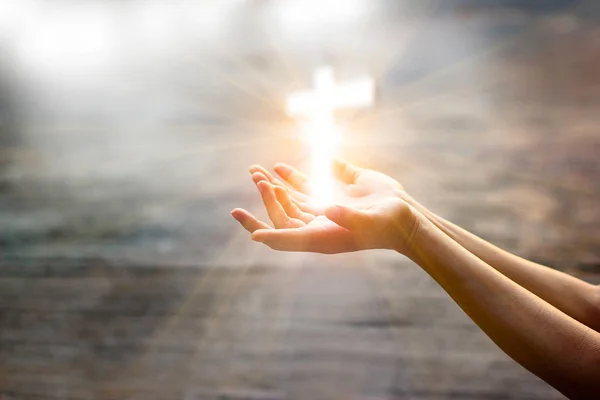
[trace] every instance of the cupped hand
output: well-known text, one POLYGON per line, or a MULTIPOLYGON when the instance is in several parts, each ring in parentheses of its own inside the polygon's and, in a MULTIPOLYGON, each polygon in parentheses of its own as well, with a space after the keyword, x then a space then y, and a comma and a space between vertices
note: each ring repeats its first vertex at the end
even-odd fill
MULTIPOLYGON (((342 160, 336 159, 332 165, 332 171, 338 185, 334 200, 336 204, 352 207, 367 208, 382 199, 389 197, 400 197, 404 198, 406 194, 402 185, 392 178, 382 173, 369 169, 360 168, 342 160)), ((250 172, 255 183, 265 179, 272 184, 286 189, 292 201, 303 210, 319 215, 324 215, 326 208, 313 200, 309 194, 311 190, 311 183, 309 178, 304 174, 291 166, 284 163, 277 163, 274 168, 282 180, 276 178, 260 165, 254 165, 250 167, 250 172)))
POLYGON ((377 248, 387 248, 402 251, 418 227, 418 219, 415 211, 401 198, 402 186, 390 177, 372 170, 361 169, 342 161, 336 161, 334 165, 334 175, 340 181, 344 198, 339 205, 324 207, 317 205, 309 194, 310 182, 304 174, 285 164, 277 164, 275 170, 285 182, 277 179, 261 166, 250 167, 252 178, 260 193, 269 217, 273 223, 274 228, 263 222, 244 209, 234 209, 231 214, 247 230, 252 233, 252 239, 263 243, 276 250, 317 252, 318 253, 338 253, 377 248))

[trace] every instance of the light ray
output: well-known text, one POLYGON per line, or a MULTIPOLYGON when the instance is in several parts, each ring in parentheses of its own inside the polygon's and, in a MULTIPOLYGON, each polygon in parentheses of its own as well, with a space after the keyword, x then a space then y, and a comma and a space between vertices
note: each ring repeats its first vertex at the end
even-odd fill
MULTIPOLYGON (((303 263, 293 271, 289 269, 286 270, 288 277, 283 285, 279 287, 278 296, 282 297, 292 291, 292 295, 288 296, 287 300, 280 303, 276 314, 273 319, 273 324, 272 333, 268 342, 270 344, 269 348, 265 350, 265 354, 271 354, 276 352, 276 342, 283 343, 292 320, 293 309, 297 296, 297 289, 293 288, 293 283, 298 281, 298 278, 303 270, 303 263), (280 323, 284 327, 277 328, 280 323)), ((255 384, 260 384, 260 379, 264 377, 267 370, 266 366, 269 362, 269 358, 265 355, 265 361, 256 367, 257 375, 253 377, 255 384)))
POLYGON ((209 339, 214 339, 213 334, 216 333, 221 323, 222 318, 226 313, 227 307, 229 307, 233 298, 238 288, 247 276, 248 270, 254 262, 259 251, 257 246, 254 246, 251 251, 251 255, 245 258, 244 266, 240 268, 233 285, 233 288, 217 307, 213 307, 218 310, 205 322, 208 326, 207 331, 203 333, 202 338, 195 344, 193 354, 187 364, 188 375, 191 375, 191 366, 195 364, 201 352, 202 347, 208 343, 209 339))
POLYGON ((163 338, 187 311, 198 294, 204 289, 206 285, 214 275, 219 268, 220 260, 223 254, 227 253, 242 236, 246 236, 242 230, 238 230, 231 238, 218 258, 212 261, 208 270, 201 278, 196 281, 193 288, 187 298, 176 311, 172 313, 170 317, 165 319, 155 330, 157 333, 148 343, 144 350, 144 354, 134 366, 134 370, 139 370, 146 362, 150 356, 154 354, 155 349, 163 338))
POLYGON ((303 125, 303 138, 307 141, 310 148, 310 156, 312 180, 310 190, 315 201, 324 206, 332 203, 333 198, 334 182, 331 169, 332 161, 339 143, 339 128, 334 121, 334 111, 339 108, 361 108, 370 106, 373 102, 374 94, 374 82, 369 76, 337 87, 334 82, 333 69, 329 67, 321 67, 314 72, 314 90, 297 92, 289 96, 286 105, 286 113, 292 117, 307 118, 307 122, 303 125))
MULTIPOLYGON (((409 90, 415 91, 421 87, 434 80, 463 67, 468 64, 489 56, 498 52, 512 44, 520 42, 522 36, 533 31, 537 27, 536 22, 548 16, 540 16, 535 19, 534 22, 530 23, 528 28, 517 37, 510 37, 505 39, 499 40, 488 48, 482 51, 460 60, 424 76, 415 81, 402 85, 388 94, 391 96, 409 90)), ((582 1, 576 4, 568 6, 563 9, 554 12, 554 15, 558 15, 570 9, 573 12, 583 5, 587 1, 582 1)), ((362 118, 375 118, 378 114, 378 110, 377 112, 362 118)), ((399 109, 395 107, 385 112, 388 113, 393 113, 399 109)))
MULTIPOLYGON (((418 31, 424 27, 427 22, 429 22, 432 15, 436 8, 440 5, 442 0, 429 0, 424 8, 424 15, 420 17, 419 22, 415 23, 410 33, 403 41, 402 46, 389 57, 387 64, 392 64, 394 60, 403 59, 410 47, 410 41, 416 37, 418 31)), ((380 82, 385 75, 389 72, 390 67, 382 69, 376 76, 377 81, 380 82)))

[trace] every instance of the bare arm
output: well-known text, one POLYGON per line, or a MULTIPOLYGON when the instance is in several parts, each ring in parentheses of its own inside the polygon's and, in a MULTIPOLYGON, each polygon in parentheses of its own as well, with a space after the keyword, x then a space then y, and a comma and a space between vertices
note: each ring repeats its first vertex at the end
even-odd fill
POLYGON ((595 398, 600 395, 600 334, 565 314, 500 273, 459 245, 424 217, 416 233, 404 253, 431 275, 482 330, 504 351, 517 362, 571 398, 595 398))
MULTIPOLYGON (((411 199, 407 199, 402 187, 390 178, 370 170, 363 170, 347 164, 339 164, 337 176, 348 185, 345 189, 352 197, 345 206, 331 206, 322 212, 311 205, 308 196, 285 188, 267 173, 251 170, 273 224, 273 228, 241 209, 234 210, 233 215, 252 235, 253 240, 261 242, 276 250, 336 253, 375 248, 393 249, 409 257, 431 275, 469 316, 499 347, 520 364, 571 398, 600 398, 600 334, 579 321, 592 316, 580 308, 586 306, 587 296, 580 293, 592 293, 594 287, 574 278, 513 256, 440 219, 411 199), (485 259, 496 264, 493 268, 485 259)), ((287 171, 278 171, 284 180, 296 188, 306 181, 304 177, 286 167, 287 171)))
POLYGON ((600 331, 600 289, 595 285, 590 284, 567 274, 524 259, 501 249, 437 215, 428 210, 411 197, 404 193, 401 197, 422 214, 441 230, 467 250, 509 278, 573 318, 596 331, 600 331))
MULTIPOLYGON (((503 250, 493 245, 433 213, 407 194, 402 185, 389 177, 375 171, 358 168, 343 162, 338 162, 338 166, 335 170, 337 177, 350 195, 347 201, 350 205, 361 204, 363 198, 370 202, 373 197, 395 195, 400 197, 427 218, 447 235, 476 256, 512 280, 580 322, 600 332, 600 288, 564 273, 524 259, 503 250)), ((306 191, 308 178, 298 171, 288 166, 279 164, 275 169, 282 178, 297 190, 306 191)), ((281 184, 260 167, 252 170, 266 174, 266 178, 276 184, 281 184)), ((306 198, 304 194, 295 192, 303 200, 299 203, 303 205, 306 198)))

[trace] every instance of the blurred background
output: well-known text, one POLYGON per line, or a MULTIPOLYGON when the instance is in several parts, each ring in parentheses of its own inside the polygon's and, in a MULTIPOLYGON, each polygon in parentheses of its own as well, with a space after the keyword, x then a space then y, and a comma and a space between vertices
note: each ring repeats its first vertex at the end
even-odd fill
POLYGON ((270 167, 277 160, 303 166, 309 154, 296 122, 285 115, 285 100, 291 93, 311 88, 314 69, 330 64, 340 82, 369 74, 378 87, 375 105, 369 109, 339 111, 335 116, 342 129, 340 155, 359 165, 380 170, 400 180, 411 194, 435 212, 514 253, 594 281, 600 276, 600 69, 600 3, 593 0, 342 0, 170 0, 84 1, 0 0, 0 399, 549 399, 561 396, 499 351, 424 272, 404 258, 383 251, 334 256, 277 253, 250 241, 228 212, 242 206, 266 218, 246 168, 256 162, 270 167))

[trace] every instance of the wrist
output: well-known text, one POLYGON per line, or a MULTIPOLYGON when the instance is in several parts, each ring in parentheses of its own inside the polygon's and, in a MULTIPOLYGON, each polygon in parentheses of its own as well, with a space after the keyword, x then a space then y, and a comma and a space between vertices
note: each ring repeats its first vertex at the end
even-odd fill
POLYGON ((414 246, 415 239, 427 220, 422 214, 409 204, 407 202, 406 214, 402 216, 392 223, 397 227, 398 227, 397 232, 392 249, 408 257, 414 246))
POLYGON ((436 233, 440 233, 438 228, 431 221, 418 211, 411 207, 413 210, 414 218, 412 222, 412 227, 410 234, 406 235, 404 239, 399 241, 397 246, 394 250, 419 264, 419 259, 423 252, 423 247, 429 242, 436 239, 436 233))
POLYGON ((404 201, 416 210, 416 212, 422 215, 426 219, 434 225, 443 232, 455 239, 452 231, 445 220, 432 212, 426 208, 416 200, 412 197, 403 189, 396 191, 396 196, 404 201))
POLYGON ((416 202, 407 192, 404 188, 399 188, 394 190, 394 195, 403 200, 410 205, 413 206, 416 202))

